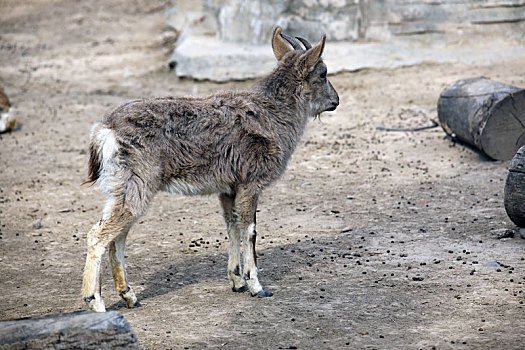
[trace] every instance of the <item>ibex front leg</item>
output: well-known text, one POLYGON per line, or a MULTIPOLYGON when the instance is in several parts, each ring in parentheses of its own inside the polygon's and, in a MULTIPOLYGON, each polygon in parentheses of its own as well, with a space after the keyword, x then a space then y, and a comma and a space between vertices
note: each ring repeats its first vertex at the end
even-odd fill
POLYGON ((235 203, 239 211, 239 221, 243 243, 243 276, 251 293, 252 296, 269 297, 273 295, 273 293, 264 290, 259 282, 255 247, 256 243, 256 219, 255 221, 257 203, 259 195, 258 191, 254 193, 248 189, 241 189, 237 194, 235 203))
POLYGON ((227 226, 227 230, 229 241, 228 275, 229 278, 232 284, 232 290, 235 292, 244 292, 248 290, 246 283, 241 275, 240 258, 240 233, 236 213, 234 213, 234 203, 235 195, 221 194, 220 199, 223 210, 224 218, 227 226))

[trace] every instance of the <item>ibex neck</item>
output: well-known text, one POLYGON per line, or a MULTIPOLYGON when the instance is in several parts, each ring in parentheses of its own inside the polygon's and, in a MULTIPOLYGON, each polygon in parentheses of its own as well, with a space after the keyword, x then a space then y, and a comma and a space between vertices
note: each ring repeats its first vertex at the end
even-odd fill
POLYGON ((293 117, 302 124, 306 121, 304 112, 308 109, 301 97, 302 93, 301 92, 302 87, 300 82, 298 79, 294 79, 289 73, 279 67, 270 74, 258 82, 254 89, 265 98, 273 101, 281 110, 286 111, 289 117, 293 117))
POLYGON ((300 84, 297 80, 290 79, 290 77, 283 74, 279 74, 278 70, 274 72, 259 82, 254 89, 267 103, 271 105, 271 113, 275 129, 280 129, 276 136, 278 138, 287 145, 291 154, 304 131, 309 117, 305 103, 301 97, 300 84))
POLYGON ((277 69, 258 82, 255 89, 265 97, 270 98, 290 104, 295 106, 298 102, 300 84, 297 80, 291 79, 288 74, 283 74, 282 70, 277 69))

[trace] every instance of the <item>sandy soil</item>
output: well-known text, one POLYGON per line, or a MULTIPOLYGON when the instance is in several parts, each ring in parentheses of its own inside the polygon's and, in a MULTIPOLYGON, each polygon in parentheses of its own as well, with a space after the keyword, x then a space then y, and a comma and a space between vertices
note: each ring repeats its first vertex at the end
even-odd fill
MULTIPOLYGON (((501 204, 508 162, 494 162, 445 138, 441 129, 404 133, 377 131, 376 126, 421 126, 436 118, 436 101, 444 86, 463 77, 483 75, 518 86, 525 86, 525 64, 511 58, 488 66, 430 65, 386 71, 363 71, 330 78, 342 99, 338 110, 312 122, 283 179, 263 193, 258 215, 260 280, 275 296, 263 300, 230 292, 226 276, 227 240, 217 198, 158 195, 151 208, 130 233, 126 250, 129 277, 143 306, 127 310, 116 294, 105 258, 103 290, 106 305, 126 316, 144 349, 189 348, 283 348, 516 349, 525 347, 524 285, 525 281, 525 240, 507 235, 513 227, 501 204)), ((104 198, 94 187, 80 186, 86 175, 89 127, 112 107, 135 97, 208 94, 218 90, 248 88, 253 82, 217 84, 180 80, 165 66, 168 50, 160 38, 166 9, 172 6, 160 1, 0 1, 0 83, 16 107, 21 129, 0 136, 0 320, 85 309, 80 294, 86 233, 99 218, 104 198)))

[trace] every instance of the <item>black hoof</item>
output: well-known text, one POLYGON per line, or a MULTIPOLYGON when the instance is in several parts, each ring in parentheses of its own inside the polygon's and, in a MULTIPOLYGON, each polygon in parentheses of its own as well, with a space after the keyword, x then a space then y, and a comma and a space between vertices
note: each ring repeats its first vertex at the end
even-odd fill
POLYGON ((242 293, 247 291, 249 286, 245 285, 239 288, 237 288, 233 287, 232 290, 233 292, 242 293))
POLYGON ((273 296, 273 294, 272 292, 268 292, 264 290, 262 290, 254 294, 252 292, 251 296, 254 297, 261 297, 259 298, 265 297, 269 297, 273 296))
POLYGON ((135 308, 141 307, 143 305, 138 301, 136 301, 130 308, 134 309, 135 308))

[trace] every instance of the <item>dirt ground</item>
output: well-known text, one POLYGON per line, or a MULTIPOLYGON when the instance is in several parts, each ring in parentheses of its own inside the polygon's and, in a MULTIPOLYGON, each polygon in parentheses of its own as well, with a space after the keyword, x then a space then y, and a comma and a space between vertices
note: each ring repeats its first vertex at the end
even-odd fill
MULTIPOLYGON (((525 64, 511 57, 489 66, 427 65, 393 70, 367 70, 330 77, 341 98, 341 106, 311 123, 283 178, 264 192, 258 210, 258 247, 261 284, 276 295, 263 299, 232 293, 226 277, 227 239, 217 197, 181 197, 160 193, 148 212, 130 232, 126 252, 129 278, 143 307, 128 310, 115 292, 105 257, 102 290, 108 309, 120 311, 130 323, 144 349, 190 348, 317 349, 321 348, 382 349, 516 349, 525 347, 525 240, 511 234, 514 227, 503 209, 503 190, 509 162, 493 161, 446 138, 440 128, 416 132, 388 132, 376 130, 377 126, 422 126, 436 118, 436 101, 444 86, 460 78, 483 75, 514 85, 525 86, 525 64)), ((81 277, 85 256, 87 231, 99 218, 105 198, 94 187, 80 186, 87 174, 87 149, 90 127, 109 109, 132 98, 171 95, 204 95, 219 90, 248 88, 253 82, 218 84, 178 79, 166 65, 168 50, 161 39, 165 11, 173 5, 158 1, 30 1, 0 0, 0 83, 16 108, 21 129, 0 136, 0 320, 85 309, 80 296, 81 277)))

